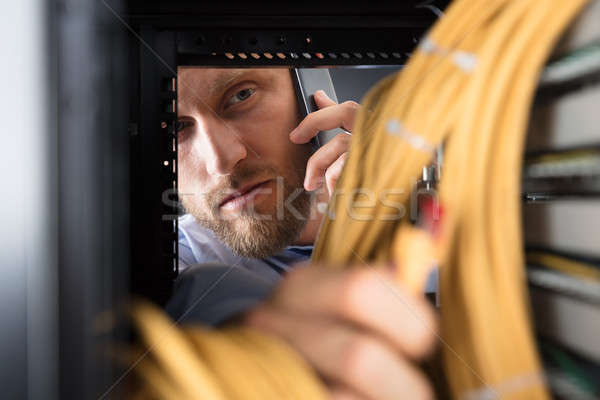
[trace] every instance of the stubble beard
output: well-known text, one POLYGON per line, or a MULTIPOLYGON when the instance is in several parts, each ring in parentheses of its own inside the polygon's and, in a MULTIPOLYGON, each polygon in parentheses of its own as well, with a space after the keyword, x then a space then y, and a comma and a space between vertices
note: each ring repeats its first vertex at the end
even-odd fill
POLYGON ((186 204, 186 198, 182 196, 182 202, 188 213, 192 214, 199 223, 213 232, 219 240, 240 257, 262 259, 272 256, 296 241, 304 229, 310 216, 312 200, 311 195, 302 188, 302 176, 297 172, 288 180, 278 176, 276 192, 272 194, 277 200, 269 210, 258 211, 251 207, 241 210, 239 214, 234 217, 223 217, 219 209, 219 203, 225 191, 238 188, 243 182, 247 182, 258 176, 264 176, 265 172, 272 173, 273 168, 264 168, 258 169, 245 169, 227 178, 227 182, 220 186, 224 187, 219 191, 202 195, 197 204, 186 204))

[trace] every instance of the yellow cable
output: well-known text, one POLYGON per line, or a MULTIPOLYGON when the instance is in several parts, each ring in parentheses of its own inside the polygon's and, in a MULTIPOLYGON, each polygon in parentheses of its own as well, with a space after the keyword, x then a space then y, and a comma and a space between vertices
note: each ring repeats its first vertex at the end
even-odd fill
MULTIPOLYGON (((486 398, 492 395, 505 399, 549 399, 535 346, 529 316, 522 247, 520 184, 523 148, 528 116, 540 72, 559 35, 585 4, 587 0, 455 0, 416 50, 404 71, 379 83, 367 94, 356 120, 350 154, 315 245, 313 261, 340 268, 353 263, 394 261, 399 281, 416 294, 421 293, 429 267, 436 261, 440 265, 441 329, 444 371, 454 398, 486 398), (440 236, 435 238, 410 224, 407 217, 415 180, 430 161, 436 147, 444 144, 445 156, 439 199, 444 211, 440 236), (356 202, 375 195, 376 207, 356 207, 356 202)), ((175 328, 159 312, 143 304, 133 314, 146 343, 150 345, 152 356, 140 363, 138 373, 147 383, 145 390, 160 398, 246 399, 326 399, 326 391, 314 372, 298 354, 278 339, 236 326, 221 329, 175 328)), ((529 259, 572 274, 590 274, 590 270, 572 262, 542 254, 530 254, 529 259)))

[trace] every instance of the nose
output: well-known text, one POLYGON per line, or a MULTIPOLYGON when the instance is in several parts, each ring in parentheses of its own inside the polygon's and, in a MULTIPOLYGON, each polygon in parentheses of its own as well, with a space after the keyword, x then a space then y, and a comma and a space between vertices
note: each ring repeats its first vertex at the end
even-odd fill
POLYGON ((233 170, 237 163, 247 157, 247 150, 240 134, 232 127, 223 121, 214 119, 211 120, 204 119, 196 121, 196 126, 198 130, 194 136, 194 148, 199 158, 203 160, 208 174, 212 175, 221 176, 230 174, 233 170))

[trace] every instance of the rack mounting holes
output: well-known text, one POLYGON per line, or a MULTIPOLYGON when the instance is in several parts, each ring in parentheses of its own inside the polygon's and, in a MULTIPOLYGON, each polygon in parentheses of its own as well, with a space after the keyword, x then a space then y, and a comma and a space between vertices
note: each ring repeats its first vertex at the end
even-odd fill
POLYGON ((256 53, 252 52, 251 55, 253 58, 258 59, 260 58, 260 55, 256 53))
POLYGON ((241 52, 237 54, 239 55, 238 56, 243 59, 247 59, 248 56, 245 53, 241 52))
POLYGON ((276 53, 276 55, 281 59, 285 59, 286 57, 286 55, 280 52, 276 53))
POLYGON ((262 54, 268 59, 272 59, 273 57, 274 56, 270 53, 266 52, 262 54))
POLYGON ((225 53, 225 56, 230 59, 232 59, 236 57, 231 53, 225 53))

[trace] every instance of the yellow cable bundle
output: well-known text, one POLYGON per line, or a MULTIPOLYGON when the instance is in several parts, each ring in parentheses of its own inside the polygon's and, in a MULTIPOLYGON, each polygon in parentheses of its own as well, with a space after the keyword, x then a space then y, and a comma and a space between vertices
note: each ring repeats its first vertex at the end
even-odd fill
POLYGON ((283 341, 243 327, 229 327, 217 330, 198 326, 178 328, 160 310, 145 302, 139 302, 133 309, 133 318, 148 349, 130 357, 137 374, 144 382, 138 397, 171 400, 269 400, 301 400, 306 399, 323 400, 327 398, 324 388, 314 372, 300 356, 283 341))
MULTIPOLYGON (((555 40, 586 0, 455 0, 415 53, 406 68, 393 79, 383 80, 366 97, 356 122, 351 152, 330 207, 333 216, 324 221, 312 259, 327 265, 342 266, 357 262, 396 261, 399 279, 416 293, 421 291, 426 271, 404 266, 430 265, 433 254, 441 267, 442 331, 445 370, 454 398, 548 399, 531 333, 526 301, 520 220, 520 186, 521 160, 528 113, 540 70, 555 40), (443 142, 447 143, 440 199, 444 209, 441 238, 436 241, 398 216, 398 204, 408 210, 411 182, 431 160, 433 152, 443 142), (377 207, 352 207, 364 194, 363 188, 379 196, 377 207)), ((151 356, 138 358, 137 372, 145 381, 144 394, 158 399, 326 399, 322 384, 304 360, 280 340, 240 327, 216 329, 176 328, 160 312, 143 303, 134 308, 134 317, 151 356)))
POLYGON ((317 261, 341 266, 352 262, 397 261, 400 278, 410 283, 423 283, 414 275, 424 275, 427 271, 402 271, 408 257, 401 255, 418 245, 415 241, 429 240, 420 235, 415 235, 407 220, 391 219, 390 206, 344 210, 360 198, 357 187, 379 194, 392 189, 402 189, 402 194, 395 194, 383 204, 400 203, 408 210, 411 182, 431 159, 435 147, 446 141, 444 172, 440 188, 440 201, 444 208, 443 233, 440 242, 434 244, 441 267, 442 337, 448 346, 444 350, 445 371, 455 398, 476 398, 490 394, 503 398, 542 399, 547 397, 528 318, 520 220, 520 191, 521 163, 527 119, 539 73, 556 39, 583 6, 586 0, 457 0, 430 33, 406 67, 393 83, 387 81, 372 90, 363 101, 364 110, 374 108, 375 112, 362 111, 358 116, 350 156, 336 188, 339 192, 330 207, 336 216, 324 222, 313 257, 317 261))

